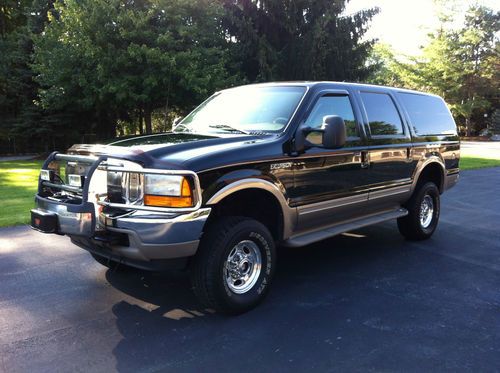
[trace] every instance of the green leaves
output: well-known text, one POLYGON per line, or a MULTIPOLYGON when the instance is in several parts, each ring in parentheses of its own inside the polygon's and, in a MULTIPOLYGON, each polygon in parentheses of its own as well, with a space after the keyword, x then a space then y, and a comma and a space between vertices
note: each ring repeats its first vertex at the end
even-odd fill
POLYGON ((230 79, 224 65, 228 61, 224 56, 225 39, 217 19, 217 4, 205 1, 168 0, 155 0, 140 2, 124 2, 117 0, 59 0, 55 5, 55 14, 45 29, 44 35, 36 38, 35 61, 34 68, 39 74, 37 79, 43 88, 40 92, 41 101, 46 108, 106 111, 110 120, 131 119, 137 109, 150 116, 153 109, 163 107, 167 101, 171 107, 182 111, 190 107, 214 90, 227 84, 230 79))
POLYGON ((166 129, 173 117, 186 113, 216 90, 251 82, 278 80, 363 80, 369 71, 365 63, 372 41, 361 41, 376 10, 370 9, 348 16, 343 15, 346 1, 320 0, 133 0, 29 0, 11 1, 5 31, 9 35, 0 41, 0 79, 0 113, 9 112, 9 125, 15 123, 16 129, 6 126, 4 131, 19 137, 43 139, 44 143, 52 142, 55 136, 60 149, 89 138, 99 140, 121 134, 166 129), (28 46, 21 48, 17 46, 21 41, 28 46))
POLYGON ((346 1, 318 0, 285 1, 281 0, 251 1, 243 0, 225 1, 227 13, 224 19, 229 33, 237 42, 233 48, 237 60, 241 61, 241 68, 249 81, 284 80, 343 80, 356 81, 364 79, 368 73, 365 62, 372 44, 370 41, 361 42, 371 19, 378 12, 377 8, 365 10, 349 16, 343 14, 346 1))
POLYGON ((416 57, 397 58, 387 46, 377 45, 373 51, 370 62, 374 69, 371 79, 374 83, 393 85, 425 91, 440 95, 448 102, 458 124, 468 136, 485 126, 484 115, 499 105, 500 73, 498 68, 500 59, 498 35, 500 28, 500 13, 495 13, 490 9, 479 6, 472 6, 466 13, 464 26, 459 29, 453 28, 452 22, 457 15, 445 15, 441 17, 443 23, 439 29, 430 35, 430 43, 424 47, 422 56, 416 57))

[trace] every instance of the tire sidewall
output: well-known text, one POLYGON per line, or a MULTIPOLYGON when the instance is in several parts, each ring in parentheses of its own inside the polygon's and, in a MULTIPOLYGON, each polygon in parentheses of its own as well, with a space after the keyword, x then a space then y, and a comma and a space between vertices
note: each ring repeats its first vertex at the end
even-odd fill
POLYGON ((274 243, 271 236, 267 231, 264 226, 259 227, 260 223, 248 221, 240 223, 235 229, 235 232, 229 237, 224 246, 218 259, 217 275, 220 281, 218 281, 219 285, 217 291, 222 297, 227 305, 233 309, 247 309, 259 303, 264 297, 268 290, 275 268, 275 250, 274 243), (225 279, 224 265, 230 253, 236 244, 245 240, 251 240, 256 244, 260 251, 262 263, 261 271, 257 280, 253 287, 248 291, 242 294, 234 293, 229 287, 225 279))
POLYGON ((440 211, 440 197, 438 189, 434 183, 426 183, 421 189, 419 194, 416 206, 415 206, 417 210, 415 216, 416 214, 417 224, 420 229, 422 234, 427 236, 431 236, 437 227, 439 221, 440 211), (421 226, 419 215, 420 207, 426 195, 428 195, 432 198, 433 204, 433 213, 432 220, 429 226, 425 228, 421 226))

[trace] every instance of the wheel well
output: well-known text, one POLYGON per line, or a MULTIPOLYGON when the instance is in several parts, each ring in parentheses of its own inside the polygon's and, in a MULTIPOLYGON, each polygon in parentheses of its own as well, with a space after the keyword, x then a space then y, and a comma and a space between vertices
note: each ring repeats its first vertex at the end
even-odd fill
POLYGON ((441 194, 443 189, 443 181, 444 177, 442 167, 438 163, 434 162, 427 165, 420 173, 417 185, 418 186, 426 182, 430 181, 435 183, 441 194))
POLYGON ((207 224, 222 216, 241 216, 255 219, 267 227, 276 241, 282 240, 283 234, 283 213, 280 205, 275 196, 271 193, 261 189, 253 188, 235 192, 223 199, 213 206, 207 224))

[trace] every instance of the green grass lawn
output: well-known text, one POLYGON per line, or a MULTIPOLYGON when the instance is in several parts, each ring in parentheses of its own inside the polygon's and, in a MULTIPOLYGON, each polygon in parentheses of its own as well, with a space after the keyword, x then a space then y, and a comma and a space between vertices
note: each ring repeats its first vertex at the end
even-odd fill
POLYGON ((460 160, 460 169, 462 170, 466 170, 483 168, 492 167, 496 167, 500 166, 500 159, 479 158, 473 157, 466 157, 462 156, 460 160))
MULTIPOLYGON (((36 192, 38 176, 43 161, 14 161, 10 162, 0 162, 0 227, 22 224, 28 224, 30 220, 30 210, 33 206, 34 196, 36 192)), ((460 168, 463 170, 500 166, 500 159, 490 159, 470 157, 461 157, 460 168)))
POLYGON ((30 217, 30 210, 34 204, 34 196, 36 192, 39 171, 44 161, 13 161, 11 162, 0 162, 0 227, 21 224, 29 223, 30 217))

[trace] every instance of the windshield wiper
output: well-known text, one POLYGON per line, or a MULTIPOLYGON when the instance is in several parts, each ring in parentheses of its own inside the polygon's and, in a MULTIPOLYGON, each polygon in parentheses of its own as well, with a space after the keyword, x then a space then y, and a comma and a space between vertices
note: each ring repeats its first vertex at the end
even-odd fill
POLYGON ((186 125, 181 123, 176 126, 176 127, 172 129, 172 132, 177 132, 179 130, 180 130, 179 132, 188 132, 188 133, 192 132, 190 128, 186 125))
POLYGON ((226 124, 212 124, 214 125, 210 125, 207 127, 213 128, 220 129, 228 131, 241 133, 249 135, 250 133, 250 132, 239 129, 226 124))

